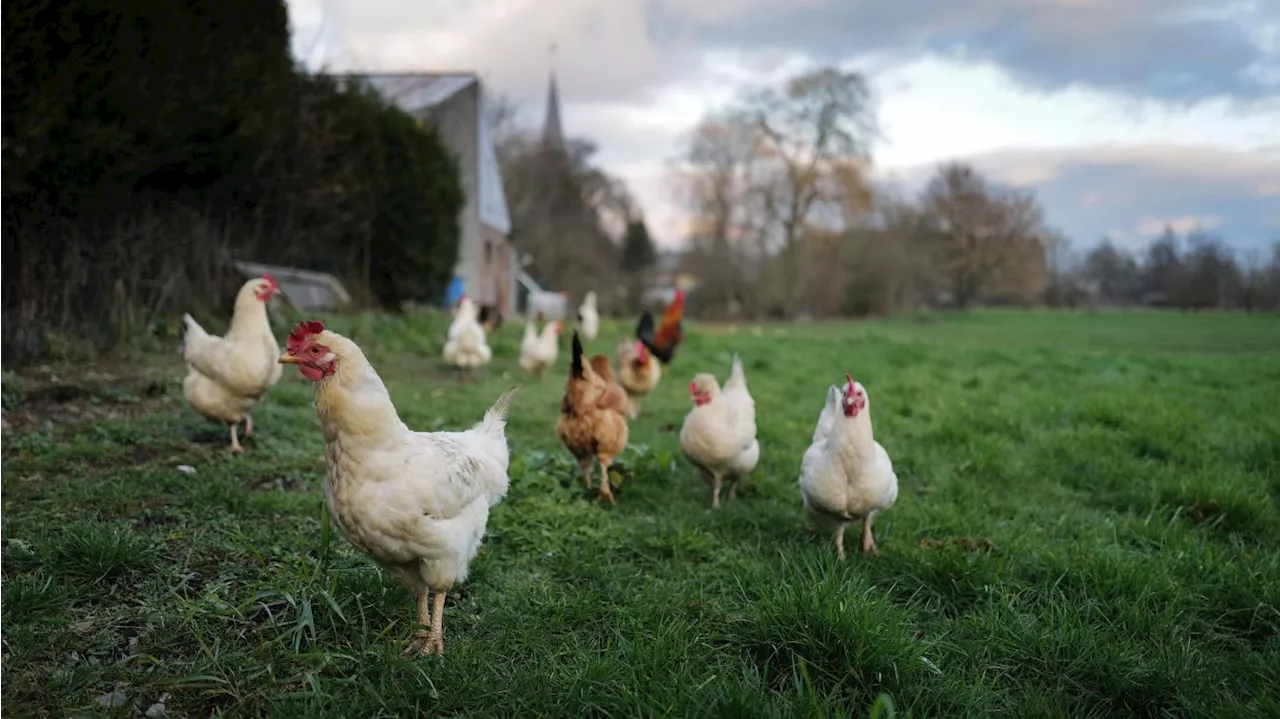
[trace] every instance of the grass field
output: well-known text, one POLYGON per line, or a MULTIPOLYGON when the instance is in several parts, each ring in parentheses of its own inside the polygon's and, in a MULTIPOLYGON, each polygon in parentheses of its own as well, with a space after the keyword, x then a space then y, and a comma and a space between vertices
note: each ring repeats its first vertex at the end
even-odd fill
MULTIPOLYGON (((1280 317, 992 312, 852 324, 687 326, 687 341, 632 432, 616 509, 589 502, 574 464, 552 434, 568 351, 562 349, 555 378, 532 384, 514 366, 521 327, 503 327, 488 375, 474 386, 453 383, 439 361, 440 319, 334 318, 329 325, 361 343, 387 382, 404 420, 419 430, 469 426, 508 385, 523 381, 507 432, 513 449, 511 492, 490 518, 488 540, 446 611, 447 655, 411 661, 400 656, 414 617, 412 598, 369 561, 323 530, 321 438, 306 385, 290 370, 255 414, 258 430, 243 458, 226 453, 226 434, 183 405, 176 357, 5 375, 6 430, 3 439, 3 714, 64 717, 105 701, 129 717, 163 699, 170 716, 867 716, 882 695, 900 717, 1280 716, 1280 317), (837 562, 831 540, 813 533, 794 482, 827 388, 848 370, 869 388, 877 438, 894 457, 901 483, 899 502, 876 523, 880 555, 837 562), (762 462, 733 503, 712 514, 709 492, 678 451, 689 376, 705 369, 724 377, 734 351, 742 354, 758 412, 762 462)), ((610 350, 623 328, 608 326, 590 350, 610 350)))

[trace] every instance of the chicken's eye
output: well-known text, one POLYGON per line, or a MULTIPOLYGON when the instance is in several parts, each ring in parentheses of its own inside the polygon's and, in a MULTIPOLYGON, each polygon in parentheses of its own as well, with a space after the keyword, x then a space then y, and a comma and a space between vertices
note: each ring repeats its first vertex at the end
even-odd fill
POLYGON ((322 350, 318 347, 314 347, 314 345, 311 349, 312 354, 314 354, 318 355, 321 351, 322 350))

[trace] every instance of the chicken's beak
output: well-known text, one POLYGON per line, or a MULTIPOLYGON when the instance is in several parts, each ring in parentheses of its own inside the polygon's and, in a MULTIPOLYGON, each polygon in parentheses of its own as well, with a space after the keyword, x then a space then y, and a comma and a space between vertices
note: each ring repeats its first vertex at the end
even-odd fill
POLYGON ((279 361, 280 364, 301 364, 301 360, 298 358, 286 352, 280 356, 279 361))

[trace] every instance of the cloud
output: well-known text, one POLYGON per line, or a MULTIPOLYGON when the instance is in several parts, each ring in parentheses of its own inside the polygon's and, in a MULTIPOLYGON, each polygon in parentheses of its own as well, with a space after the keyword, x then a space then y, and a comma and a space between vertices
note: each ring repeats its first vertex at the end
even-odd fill
POLYGON ((868 71, 878 95, 886 140, 874 152, 881 175, 920 183, 937 161, 968 157, 1001 182, 1037 189, 1053 222, 1085 243, 1113 231, 1138 242, 1143 219, 1222 218, 1216 229, 1235 244, 1274 240, 1280 215, 1264 206, 1280 195, 1280 6, 1269 0, 1227 3, 1216 10, 1204 0, 824 0, 435 0, 289 0, 295 51, 312 67, 325 63, 337 70, 466 70, 479 72, 490 89, 520 103, 525 123, 540 125, 550 63, 547 46, 555 41, 566 131, 596 141, 600 165, 626 180, 645 208, 659 242, 678 243, 685 223, 665 169, 682 138, 706 111, 729 100, 745 84, 776 81, 802 68, 834 62, 868 71))
MULTIPOLYGON (((674 0, 650 0, 651 24, 664 29, 663 37, 692 39, 699 45, 803 50, 821 61, 841 61, 855 54, 879 56, 893 60, 931 55, 959 61, 997 64, 1023 86, 1047 93, 1081 86, 1186 106, 1220 96, 1249 101, 1272 97, 1280 85, 1280 55, 1275 38, 1280 12, 1271 0, 1233 3, 1223 6, 1203 0, 897 0, 893 2, 857 2, 850 0, 754 0, 748 12, 695 13, 674 0)), ((730 3, 711 2, 722 9, 730 3)))
POLYGON ((998 65, 1023 87, 1047 93, 1080 87, 1188 106, 1214 97, 1250 101, 1273 97, 1280 87, 1280 11, 1271 0, 1238 1, 1221 7, 1204 0, 901 0, 890 2, 842 0, 437 0, 427 4, 408 0, 290 0, 302 52, 318 38, 311 60, 326 60, 342 69, 378 70, 477 67, 489 70, 491 82, 525 100, 535 94, 545 78, 550 42, 559 44, 558 64, 584 101, 637 96, 663 84, 680 81, 711 52, 734 52, 764 66, 800 53, 820 62, 841 62, 856 56, 868 62, 895 64, 927 55, 956 62, 998 65))
MULTIPOLYGON (((1032 175, 1035 181, 1023 185, 1035 191, 1046 211, 1049 223, 1062 229, 1076 244, 1089 244, 1109 235, 1135 245, 1144 244, 1150 236, 1161 233, 1167 224, 1180 233, 1196 228, 1212 231, 1237 247, 1264 247, 1280 239, 1275 223, 1275 200, 1263 192, 1280 173, 1280 148, 1238 152, 1205 145, 1147 144, 1143 145, 1102 145, 1070 149, 1012 149, 986 153, 964 159, 995 182, 1013 184, 1032 175)), ((933 171, 932 166, 916 166, 888 174, 908 191, 919 191, 933 171)))
POLYGON ((489 86, 519 101, 531 101, 543 95, 551 60, 549 45, 557 44, 555 63, 562 80, 580 101, 640 100, 647 92, 680 78, 682 70, 699 64, 699 54, 691 47, 657 44, 645 31, 645 0, 477 0, 436 0, 429 3, 406 0, 290 0, 290 8, 295 21, 295 51, 308 54, 304 59, 310 66, 325 65, 338 70, 383 71, 410 70, 466 70, 482 72, 489 86))

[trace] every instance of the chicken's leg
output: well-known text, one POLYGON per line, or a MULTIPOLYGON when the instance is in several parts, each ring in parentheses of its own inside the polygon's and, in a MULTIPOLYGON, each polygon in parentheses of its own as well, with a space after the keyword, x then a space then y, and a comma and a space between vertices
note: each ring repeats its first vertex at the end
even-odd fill
POLYGON ((431 630, 423 653, 429 654, 434 653, 442 656, 444 647, 443 640, 443 617, 445 601, 447 592, 441 591, 434 594, 434 605, 431 618, 431 630))
POLYGON ((873 514, 868 514, 863 520, 860 550, 864 553, 874 555, 878 553, 872 532, 872 524, 873 514))
POLYGON ((844 560, 845 554, 843 544, 843 537, 846 525, 847 524, 841 523, 838 528, 835 534, 835 541, 837 552, 838 560, 844 560))
POLYGON ((252 418, 250 414, 246 413, 244 422, 245 424, 244 437, 247 439, 251 437, 253 432, 253 422, 252 418))
POLYGON ((414 633, 404 652, 406 656, 420 655, 430 653, 431 643, 430 627, 432 627, 429 601, 430 591, 424 587, 417 596, 417 623, 419 627, 414 633))
POLYGON ((722 479, 721 475, 717 473, 713 473, 712 478, 713 503, 712 508, 717 510, 720 506, 720 495, 722 483, 722 479))
POLYGON ((609 477, 609 468, 612 461, 603 457, 599 458, 601 469, 601 481, 600 490, 597 501, 606 500, 612 505, 616 505, 616 500, 613 494, 609 477))
POLYGON ((241 454, 245 451, 239 442, 238 431, 238 423, 232 423, 230 426, 230 432, 231 442, 230 451, 234 453, 241 454))
POLYGON ((739 481, 736 477, 730 480, 729 489, 726 501, 733 501, 736 497, 736 491, 739 481))
POLYGON ((583 457, 578 458, 578 463, 584 474, 586 487, 589 491, 593 486, 593 478, 592 474, 593 470, 594 457, 588 455, 583 457))

